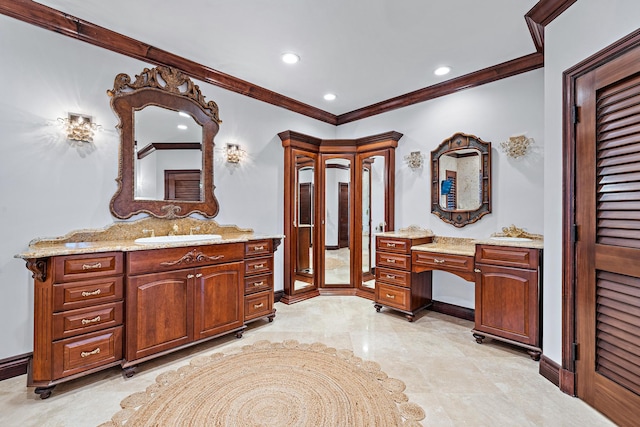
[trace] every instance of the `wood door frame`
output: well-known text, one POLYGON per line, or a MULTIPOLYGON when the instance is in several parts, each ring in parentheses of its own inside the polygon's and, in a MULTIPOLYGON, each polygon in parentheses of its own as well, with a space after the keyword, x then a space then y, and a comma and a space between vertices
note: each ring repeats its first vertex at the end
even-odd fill
POLYGON ((578 78, 592 71, 636 47, 640 46, 640 30, 636 30, 574 66, 563 72, 563 191, 562 256, 563 267, 562 280, 562 363, 560 370, 560 389, 567 394, 575 395, 576 389, 574 344, 576 340, 576 273, 574 268, 576 252, 575 246, 576 234, 580 231, 575 229, 576 161, 576 137, 574 117, 579 120, 580 111, 574 108, 576 104, 576 83, 578 78))

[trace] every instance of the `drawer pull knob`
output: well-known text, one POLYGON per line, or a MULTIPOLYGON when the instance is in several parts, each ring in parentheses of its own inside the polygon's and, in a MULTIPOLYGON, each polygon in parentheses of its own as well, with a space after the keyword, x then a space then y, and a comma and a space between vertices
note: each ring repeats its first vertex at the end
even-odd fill
POLYGON ((440 264, 444 264, 445 262, 445 260, 444 259, 440 259, 434 258, 434 263, 440 264))
POLYGON ((80 356, 83 358, 93 355, 98 354, 100 353, 100 349, 99 347, 89 352, 81 352, 80 356))
POLYGON ((256 287, 262 286, 264 285, 264 281, 259 281, 261 282, 257 282, 253 283, 253 286, 256 287))
POLYGON ((263 268, 266 266, 262 263, 260 264, 253 265, 255 266, 252 268, 257 269, 263 268))
POLYGON ((264 303, 260 303, 258 304, 254 304, 254 309, 262 308, 264 305, 264 303))
POLYGON ((256 246, 254 247, 254 251, 259 251, 264 250, 264 246, 260 245, 262 246, 256 246))
POLYGON ((394 275, 386 274, 386 277, 390 279, 394 279, 397 277, 394 275))
POLYGON ((386 297, 391 299, 395 299, 395 295, 392 295, 387 293, 386 296, 386 297))
POLYGON ((203 276, 203 274, 201 273, 199 273, 194 276, 197 278, 199 278, 203 276))
POLYGON ((474 272, 479 273, 481 273, 481 270, 477 268, 476 269, 475 267, 474 272))
POLYGON ((397 245, 394 243, 387 243, 387 247, 394 247, 397 245))
POLYGON ((82 319, 81 321, 82 325, 85 325, 98 322, 102 319, 101 318, 100 316, 96 316, 95 318, 91 319, 82 319))
POLYGON ((188 274, 187 277, 189 279, 191 279, 195 277, 193 274, 188 274))
POLYGON ((102 267, 101 263, 99 262, 98 262, 94 264, 84 264, 82 265, 82 269, 85 270, 98 269, 102 267))
POLYGON ((94 296, 102 294, 101 293, 101 289, 96 289, 98 290, 90 291, 83 291, 81 294, 82 297, 94 296))
POLYGON ((393 263, 392 264, 396 262, 396 260, 392 259, 387 259, 388 264, 389 263, 393 263))

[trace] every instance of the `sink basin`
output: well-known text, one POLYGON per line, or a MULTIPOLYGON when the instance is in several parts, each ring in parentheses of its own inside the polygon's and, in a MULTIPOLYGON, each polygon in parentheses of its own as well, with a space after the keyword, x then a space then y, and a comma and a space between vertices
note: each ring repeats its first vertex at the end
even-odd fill
POLYGON ((504 241, 513 242, 528 242, 533 240, 529 238, 515 237, 490 237, 490 240, 504 241))
POLYGON ((221 235, 217 234, 198 234, 196 235, 181 235, 145 237, 139 238, 134 240, 135 243, 142 244, 152 244, 171 243, 184 242, 199 241, 214 240, 221 239, 221 235))

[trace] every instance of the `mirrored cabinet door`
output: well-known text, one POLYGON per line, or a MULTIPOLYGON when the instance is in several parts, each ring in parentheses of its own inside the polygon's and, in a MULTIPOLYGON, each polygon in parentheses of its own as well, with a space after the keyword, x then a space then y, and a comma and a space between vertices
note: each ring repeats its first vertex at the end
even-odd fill
POLYGON ((353 206, 352 165, 351 158, 329 158, 324 161, 324 249, 323 253, 324 259, 324 286, 351 285, 351 258, 352 224, 353 216, 351 211, 353 206))
POLYGON ((295 242, 295 254, 293 294, 300 293, 315 288, 314 265, 314 253, 315 227, 316 223, 315 216, 315 159, 306 154, 296 154, 295 159, 296 180, 295 187, 295 215, 294 226, 296 231, 294 236, 295 242))
POLYGON ((402 134, 391 132, 350 140, 325 140, 290 131, 279 133, 284 150, 284 228, 286 236, 284 240, 284 294, 280 301, 290 304, 320 295, 357 295, 374 300, 375 284, 375 236, 377 231, 393 230, 394 218, 393 209, 394 197, 395 149, 402 134))

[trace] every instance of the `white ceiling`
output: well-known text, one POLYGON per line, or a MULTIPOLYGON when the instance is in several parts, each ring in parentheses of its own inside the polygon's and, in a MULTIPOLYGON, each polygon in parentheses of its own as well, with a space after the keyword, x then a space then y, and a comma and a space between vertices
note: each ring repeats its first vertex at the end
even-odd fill
MULTIPOLYGON (((538 0, 195 0, 185 0, 177 2, 141 0, 45 0, 40 3, 249 82, 334 114, 341 114, 472 72, 535 52, 535 48, 525 21, 524 16, 538 0), (286 65, 279 58, 286 51, 296 52, 302 59, 297 65, 286 65), (436 77, 432 71, 440 65, 452 66, 452 72, 444 77, 436 77), (338 98, 333 102, 324 101, 323 94, 334 92, 338 98)), ((142 70, 121 70, 132 75, 142 70)))

